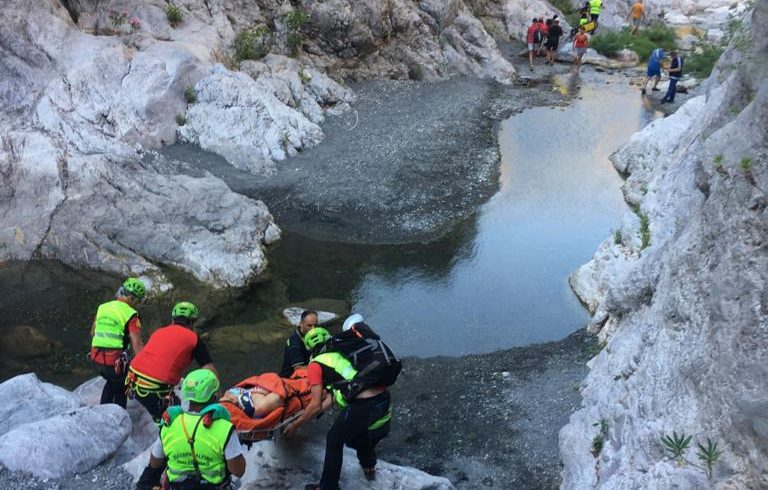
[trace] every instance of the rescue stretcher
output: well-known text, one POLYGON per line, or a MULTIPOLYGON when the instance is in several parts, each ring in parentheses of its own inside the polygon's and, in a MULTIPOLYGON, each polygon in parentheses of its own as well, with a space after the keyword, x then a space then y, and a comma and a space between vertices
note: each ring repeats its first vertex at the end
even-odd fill
POLYGON ((247 444, 264 440, 274 439, 282 435, 286 427, 300 416, 311 398, 309 381, 306 376, 306 369, 298 368, 290 378, 281 378, 275 373, 266 373, 248 378, 235 385, 235 387, 249 389, 255 387, 277 394, 282 398, 282 406, 259 418, 252 418, 237 404, 230 402, 220 403, 230 412, 230 420, 234 425, 240 441, 247 444))

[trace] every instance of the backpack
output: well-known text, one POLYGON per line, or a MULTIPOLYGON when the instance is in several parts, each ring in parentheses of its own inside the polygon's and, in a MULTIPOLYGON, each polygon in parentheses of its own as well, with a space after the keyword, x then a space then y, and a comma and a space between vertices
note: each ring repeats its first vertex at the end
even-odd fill
MULTIPOLYGON (((358 372, 353 380, 358 393, 367 387, 379 385, 390 386, 395 383, 402 369, 402 362, 369 326, 363 323, 358 323, 350 329, 335 336, 326 344, 326 352, 338 352, 350 361, 358 372)), ((344 397, 353 398, 354 396, 348 397, 346 393, 344 397)))
POLYGON ((541 43, 543 39, 543 34, 540 28, 537 28, 534 34, 534 43, 541 43))

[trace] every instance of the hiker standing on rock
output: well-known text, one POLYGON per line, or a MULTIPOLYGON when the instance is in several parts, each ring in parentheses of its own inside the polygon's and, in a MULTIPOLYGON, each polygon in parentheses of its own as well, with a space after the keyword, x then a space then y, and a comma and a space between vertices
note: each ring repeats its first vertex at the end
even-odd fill
POLYGON ((551 65, 554 63, 559 46, 560 37, 563 35, 563 31, 559 24, 559 20, 555 17, 552 21, 552 23, 549 29, 546 46, 547 50, 547 63, 551 65))
POLYGON ((665 56, 665 51, 661 48, 656 48, 651 54, 648 61, 646 78, 641 87, 641 93, 645 96, 648 83, 653 79, 654 83, 651 89, 653 91, 660 91, 657 87, 661 77, 661 70, 662 62, 665 56))
POLYGON ((589 44, 589 38, 585 32, 584 27, 579 27, 578 32, 574 37, 573 44, 573 48, 575 69, 575 73, 579 74, 582 59, 588 48, 589 44))
POLYGON ((529 58, 529 67, 532 72, 533 70, 534 62, 534 58, 536 54, 537 44, 541 43, 543 36, 537 18, 533 18, 532 23, 527 30, 527 43, 529 58))
POLYGON ((297 367, 309 365, 310 359, 310 354, 303 342, 303 338, 305 334, 318 325, 318 313, 312 310, 306 310, 302 312, 299 326, 292 332, 286 344, 284 351, 283 363, 280 373, 280 377, 287 378, 291 376, 297 367))
POLYGON ((135 358, 130 366, 127 381, 134 396, 148 411, 158 424, 167 406, 175 404, 173 389, 194 359, 201 368, 211 371, 216 378, 217 375, 212 358, 204 342, 193 330, 193 326, 198 317, 198 308, 190 302, 180 302, 173 307, 171 314, 172 323, 156 330, 151 336, 145 347, 135 358))
POLYGON ((115 299, 99 306, 91 328, 91 350, 89 356, 97 373, 106 380, 101 397, 101 404, 113 403, 125 408, 127 404, 125 385, 128 360, 127 347, 131 345, 136 355, 143 349, 139 313, 132 307, 144 297, 146 289, 142 281, 136 278, 128 278, 117 291, 115 299))
POLYGON ((342 410, 327 434, 323 471, 320 483, 306 485, 304 490, 337 490, 342 469, 344 444, 355 449, 365 477, 369 481, 375 480, 377 459, 375 452, 375 445, 389 434, 392 416, 388 386, 396 380, 402 366, 395 355, 363 321, 363 316, 355 314, 345 321, 343 333, 332 340, 328 331, 319 327, 312 330, 304 336, 304 341, 313 356, 308 368, 308 376, 311 387, 312 399, 301 416, 287 428, 286 434, 290 435, 300 426, 317 415, 321 410, 323 388, 331 391, 342 410), (353 365, 349 358, 356 360, 358 355, 362 358, 365 350, 378 352, 365 369, 360 363, 353 365), (349 352, 342 348, 346 355, 333 350, 335 342, 344 343, 352 349, 362 344, 364 348, 349 352))
POLYGON ((137 483, 137 490, 149 490, 160 485, 163 469, 167 466, 166 473, 171 490, 195 490, 229 488, 230 475, 240 478, 245 473, 246 463, 242 446, 229 419, 229 412, 215 401, 220 382, 211 370, 200 369, 189 373, 182 386, 182 399, 190 405, 186 411, 180 406, 172 407, 164 414, 159 438, 152 447, 149 464, 144 470, 137 483))
POLYGON ((641 24, 645 16, 645 10, 642 0, 637 0, 631 7, 627 17, 628 22, 630 19, 632 28, 631 27, 630 35, 635 35, 638 31, 641 24))
POLYGON ((682 73, 684 61, 682 56, 679 56, 677 51, 673 49, 671 52, 672 61, 670 67, 667 71, 669 76, 669 86, 665 96, 661 99, 661 103, 673 103, 675 98, 677 84, 682 76, 682 73))

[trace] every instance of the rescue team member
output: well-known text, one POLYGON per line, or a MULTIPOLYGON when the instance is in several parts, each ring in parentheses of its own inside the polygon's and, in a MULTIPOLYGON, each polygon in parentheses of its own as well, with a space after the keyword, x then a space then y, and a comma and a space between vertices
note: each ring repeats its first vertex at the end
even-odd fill
POLYGON ((345 444, 357 451, 357 456, 365 476, 369 480, 375 480, 376 473, 375 468, 377 461, 374 446, 389 433, 391 422, 391 412, 389 391, 383 386, 370 387, 359 393, 354 400, 346 402, 334 386, 337 382, 351 380, 358 372, 345 357, 337 352, 322 352, 325 345, 332 337, 325 328, 317 327, 307 333, 303 341, 312 354, 312 360, 308 366, 308 377, 311 387, 311 400, 302 415, 286 428, 286 435, 290 435, 300 426, 317 415, 322 409, 322 400, 323 388, 333 392, 334 397, 342 409, 327 435, 325 456, 322 476, 319 484, 307 484, 304 490, 338 490, 343 458, 343 448, 345 444))
POLYGON ((143 348, 140 319, 137 311, 133 307, 145 296, 146 288, 141 280, 128 277, 116 293, 115 299, 99 306, 91 328, 91 350, 89 356, 97 373, 106 380, 101 397, 101 404, 113 403, 125 408, 127 403, 125 385, 128 357, 127 350, 129 343, 137 355, 143 348))
POLYGON ((591 20, 595 22, 595 27, 593 30, 593 34, 597 29, 599 25, 598 20, 602 7, 602 0, 589 0, 589 11, 591 20))
POLYGON ((172 323, 156 330, 151 336, 145 347, 135 358, 130 365, 127 382, 136 399, 149 411, 155 421, 159 422, 165 408, 173 404, 173 389, 194 359, 203 368, 209 370, 218 376, 210 354, 204 342, 193 330, 193 325, 198 316, 198 308, 190 302, 180 302, 174 306, 171 313, 172 323))
POLYGON ((216 394, 219 388, 219 381, 211 370, 199 369, 190 373, 184 380, 182 387, 182 399, 190 404, 187 412, 180 406, 171 407, 164 414, 159 438, 152 447, 149 464, 144 470, 137 484, 137 489, 148 490, 159 485, 163 470, 167 464, 166 474, 171 490, 193 490, 230 488, 230 474, 239 479, 245 472, 246 464, 242 447, 229 419, 229 412, 216 402, 216 394))
POLYGON ((318 325, 318 313, 312 310, 304 310, 301 315, 301 320, 299 326, 293 331, 288 340, 284 352, 283 363, 279 376, 285 378, 289 378, 297 367, 308 365, 310 360, 310 354, 303 342, 303 336, 318 325))

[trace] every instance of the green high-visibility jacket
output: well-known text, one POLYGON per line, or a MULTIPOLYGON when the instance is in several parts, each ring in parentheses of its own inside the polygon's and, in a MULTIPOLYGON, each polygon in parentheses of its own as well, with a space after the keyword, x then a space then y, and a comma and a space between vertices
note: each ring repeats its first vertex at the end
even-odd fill
MULTIPOLYGON (((316 362, 332 369, 345 380, 350 381, 357 375, 358 371, 343 355, 337 352, 322 353, 316 357, 312 358, 312 362, 316 362)), ((347 403, 339 390, 329 384, 325 387, 333 393, 334 398, 340 407, 346 407, 347 403)), ((393 417, 390 409, 388 412, 368 427, 369 430, 373 430, 382 426, 393 417)))
POLYGON ((114 300, 98 306, 95 322, 94 334, 91 345, 92 347, 110 349, 120 349, 124 348, 125 329, 128 322, 138 312, 128 304, 118 300, 114 300))
POLYGON ((224 449, 233 430, 233 424, 225 418, 215 418, 209 428, 205 426, 203 422, 197 423, 203 415, 182 412, 172 418, 168 424, 161 427, 160 436, 165 454, 167 458, 167 474, 169 481, 173 482, 185 477, 195 477, 197 473, 192 456, 192 447, 188 439, 194 436, 194 450, 201 477, 208 482, 214 485, 222 484, 227 476, 226 463, 224 449))
POLYGON ((602 4, 602 0, 589 0, 590 10, 590 14, 597 15, 601 13, 602 4))

